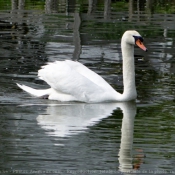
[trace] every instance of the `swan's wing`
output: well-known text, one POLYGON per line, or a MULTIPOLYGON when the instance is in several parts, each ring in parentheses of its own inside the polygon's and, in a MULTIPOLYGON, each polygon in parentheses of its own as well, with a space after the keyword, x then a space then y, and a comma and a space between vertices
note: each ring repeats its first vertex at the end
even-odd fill
MULTIPOLYGON (((100 86, 98 84, 94 83, 95 79, 94 78, 90 79, 85 76, 77 71, 77 67, 82 71, 79 72, 83 72, 86 73, 86 70, 82 70, 84 68, 84 67, 81 67, 77 64, 76 63, 74 67, 70 62, 64 61, 57 61, 53 63, 49 63, 48 65, 44 66, 38 71, 38 75, 41 79, 45 81, 54 89, 61 93, 73 95, 77 100, 84 101, 96 101, 96 98, 99 99, 100 94, 104 94, 105 90, 100 86)), ((94 75, 91 71, 89 74, 94 75)), ((88 73, 89 69, 85 67, 86 68, 88 73)))
POLYGON ((106 90, 110 90, 113 89, 103 78, 96 73, 89 69, 85 66, 82 64, 78 62, 67 60, 66 59, 66 63, 71 67, 71 69, 77 70, 76 71, 85 77, 90 80, 94 83, 106 90))

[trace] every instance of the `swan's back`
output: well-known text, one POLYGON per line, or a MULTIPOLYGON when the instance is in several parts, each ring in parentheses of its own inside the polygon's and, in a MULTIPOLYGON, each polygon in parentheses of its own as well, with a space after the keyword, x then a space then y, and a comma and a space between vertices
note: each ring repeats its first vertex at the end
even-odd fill
POLYGON ((67 61, 57 61, 53 63, 50 63, 42 67, 43 68, 38 71, 38 77, 47 82, 51 87, 59 93, 62 94, 70 95, 76 99, 77 101, 92 102, 96 102, 101 101, 101 98, 103 98, 105 92, 109 99, 109 94, 116 93, 112 87, 101 77, 97 74, 78 62, 71 61, 65 60, 67 61))

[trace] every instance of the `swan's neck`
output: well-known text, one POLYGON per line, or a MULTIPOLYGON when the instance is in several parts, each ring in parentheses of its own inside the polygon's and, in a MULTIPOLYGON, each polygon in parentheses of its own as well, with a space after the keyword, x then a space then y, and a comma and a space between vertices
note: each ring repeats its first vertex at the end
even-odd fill
POLYGON ((134 46, 126 43, 125 41, 122 41, 121 45, 122 47, 123 65, 123 80, 124 90, 122 96, 123 100, 131 100, 135 99, 137 95, 136 91, 135 80, 135 72, 134 55, 134 46))

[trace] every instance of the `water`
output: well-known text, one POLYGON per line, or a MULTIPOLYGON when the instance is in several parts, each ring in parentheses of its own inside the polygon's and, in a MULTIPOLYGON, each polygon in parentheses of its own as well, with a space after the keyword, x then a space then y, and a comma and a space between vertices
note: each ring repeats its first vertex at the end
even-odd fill
POLYGON ((0 174, 7 174, 114 174, 175 174, 174 166, 175 160, 174 144, 175 134, 174 124, 175 110, 174 106, 175 65, 174 61, 175 53, 174 44, 175 28, 174 1, 155 2, 151 1, 131 1, 127 2, 121 1, 78 1, 18 1, 6 1, 0 2, 0 83, 1 87, 0 96, 0 136, 1 140, 0 147, 0 174), (22 83, 37 88, 45 88, 49 86, 37 78, 37 70, 48 61, 71 59, 79 61, 106 79, 117 91, 122 92, 123 88, 122 75, 122 61, 120 39, 124 31, 130 29, 137 29, 145 39, 145 44, 150 52, 145 53, 135 47, 136 81, 138 97, 136 102, 91 104, 77 103, 63 103, 33 98, 18 88, 15 83, 22 83))

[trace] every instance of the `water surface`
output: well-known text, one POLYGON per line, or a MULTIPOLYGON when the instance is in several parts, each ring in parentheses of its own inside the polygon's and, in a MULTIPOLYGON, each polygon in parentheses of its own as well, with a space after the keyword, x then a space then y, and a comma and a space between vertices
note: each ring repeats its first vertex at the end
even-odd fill
POLYGON ((175 133, 174 125, 175 111, 174 103, 175 67, 174 59, 175 55, 175 32, 174 28, 175 23, 174 6, 173 2, 168 1, 169 8, 165 8, 164 0, 160 3, 149 1, 131 1, 127 2, 117 1, 83 1, 79 2, 73 1, 49 1, 28 1, 24 2, 10 1, 1 4, 0 13, 0 81, 1 88, 0 95, 0 136, 1 140, 0 149, 0 172, 6 174, 79 174, 171 174, 175 173, 174 145, 175 133), (136 102, 91 104, 77 103, 63 103, 33 98, 18 88, 15 83, 22 83, 37 88, 45 88, 49 86, 37 78, 37 70, 49 61, 62 60, 77 60, 99 74, 105 79, 118 91, 122 93, 123 88, 122 75, 122 59, 120 43, 120 39, 124 31, 130 29, 135 29, 141 33, 149 52, 143 52, 135 47, 136 81, 138 96, 136 102))

